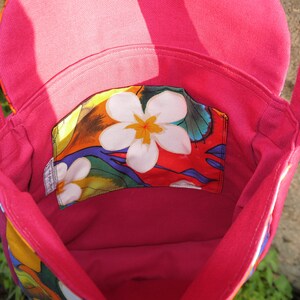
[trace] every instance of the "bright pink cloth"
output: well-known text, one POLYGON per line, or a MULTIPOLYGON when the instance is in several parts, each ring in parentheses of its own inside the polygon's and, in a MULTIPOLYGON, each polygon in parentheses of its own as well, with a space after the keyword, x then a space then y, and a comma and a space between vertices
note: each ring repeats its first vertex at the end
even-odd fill
POLYGON ((2 23, 1 38, 0 60, 1 77, 5 79, 5 87, 17 109, 21 107, 27 99, 40 89, 42 85, 68 67, 86 58, 107 50, 130 45, 145 45, 150 44, 188 50, 208 56, 236 67, 256 78, 277 94, 281 91, 289 62, 289 37, 287 25, 283 10, 278 0, 259 1, 212 1, 208 0, 196 1, 151 1, 144 0, 117 1, 100 1, 94 0, 87 3, 71 3, 64 1, 59 4, 52 2, 46 4, 36 1, 12 1, 8 3, 2 23))
POLYGON ((0 29, 0 78, 17 113, 1 123, 0 139, 1 203, 6 216, 54 274, 82 299, 102 299, 115 300, 155 299, 162 300, 231 299, 249 273, 271 218, 269 246, 274 235, 290 181, 299 160, 299 92, 295 94, 292 106, 278 97, 283 85, 289 60, 289 37, 285 17, 279 1, 133 1, 98 1, 80 2, 68 1, 56 2, 22 1, 10 0, 6 7, 0 29), (184 88, 192 97, 209 106, 218 108, 229 116, 229 122, 224 187, 222 193, 216 194, 195 190, 164 188, 127 189, 99 196, 60 211, 54 193, 46 197, 43 184, 43 170, 52 155, 51 129, 81 102, 97 92, 130 85, 165 85, 184 88), (283 177, 288 168, 288 176, 283 177))

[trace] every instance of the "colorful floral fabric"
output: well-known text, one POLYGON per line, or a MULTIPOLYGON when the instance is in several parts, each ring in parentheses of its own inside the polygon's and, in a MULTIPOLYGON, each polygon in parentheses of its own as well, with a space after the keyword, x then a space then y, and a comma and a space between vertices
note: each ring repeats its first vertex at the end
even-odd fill
POLYGON ((76 182, 87 177, 91 169, 91 163, 86 157, 82 157, 77 159, 73 162, 69 168, 64 162, 59 163, 56 167, 56 172, 58 181, 57 188, 57 196, 60 204, 65 205, 76 201, 80 198, 82 191, 79 185, 76 184, 76 182))
POLYGON ((185 99, 181 94, 169 91, 165 91, 150 98, 146 105, 144 113, 140 99, 132 92, 123 92, 112 96, 106 103, 106 110, 109 116, 118 122, 102 131, 99 140, 103 148, 110 151, 117 151, 128 148, 126 156, 126 164, 134 170, 140 173, 144 173, 152 169, 158 161, 159 153, 158 145, 163 149, 172 153, 187 154, 191 154, 191 143, 188 134, 182 127, 171 124, 185 118, 187 113, 187 107, 185 99))
POLYGON ((11 223, 7 220, 6 235, 9 248, 9 253, 13 268, 19 281, 19 285, 24 293, 29 299, 38 300, 79 300, 81 299, 72 292, 56 277, 53 274, 41 261, 37 254, 32 249, 21 237, 11 223))
POLYGON ((64 207, 100 194, 131 187, 173 187, 201 189, 217 193, 222 190, 227 130, 227 116, 216 109, 206 106, 195 101, 181 88, 153 86, 132 86, 127 88, 110 90, 95 95, 80 105, 57 125, 53 128, 54 161, 57 180, 56 191, 60 206, 64 207))

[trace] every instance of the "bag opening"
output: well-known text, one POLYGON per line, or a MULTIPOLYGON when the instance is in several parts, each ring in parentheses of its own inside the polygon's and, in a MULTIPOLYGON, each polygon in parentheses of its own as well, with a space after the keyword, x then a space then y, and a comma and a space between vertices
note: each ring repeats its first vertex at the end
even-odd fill
MULTIPOLYGON (((143 48, 143 53, 148 52, 146 57, 139 55, 139 49, 127 50, 124 56, 121 50, 115 54, 115 59, 101 63, 105 57, 99 57, 77 66, 62 79, 60 74, 57 82, 50 83, 44 94, 40 93, 13 118, 9 125, 18 130, 17 123, 22 123, 32 151, 27 159, 30 163, 30 172, 23 177, 26 183, 10 174, 19 172, 12 163, 4 171, 12 178, 19 188, 30 193, 35 202, 29 200, 18 221, 11 220, 17 231, 22 232, 22 218, 28 222, 33 217, 31 234, 25 238, 47 266, 71 289, 77 284, 83 288, 80 281, 86 283, 86 288, 92 287, 88 277, 108 299, 180 299, 188 287, 214 257, 214 253, 226 236, 231 234, 233 225, 239 222, 240 214, 246 213, 249 200, 256 201, 261 188, 269 181, 276 186, 278 177, 270 179, 270 173, 279 168, 283 156, 289 155, 296 132, 294 119, 290 118, 287 104, 276 98, 252 79, 203 57, 184 53, 176 50, 143 48), (223 190, 219 187, 212 191, 202 186, 200 190, 193 186, 177 187, 164 186, 120 189, 97 195, 78 203, 60 209, 54 191, 46 197, 43 182, 43 171, 52 154, 51 129, 66 126, 65 135, 69 137, 74 128, 66 125, 66 118, 78 121, 83 119, 76 112, 82 100, 112 88, 131 86, 149 86, 158 88, 162 85, 183 89, 196 103, 215 108, 215 119, 221 116, 221 124, 228 134, 224 140, 224 130, 219 138, 226 142, 226 156, 224 168, 223 190), (103 84, 101 78, 96 78, 94 83, 81 85, 87 75, 91 79, 91 72, 104 73, 100 68, 111 71, 112 82, 103 84), (133 70, 137 64, 140 78, 134 82, 128 81, 126 76, 112 76, 120 70, 133 70), (65 272, 82 267, 79 279, 72 273, 73 284, 64 271, 58 275, 58 262, 65 266, 65 272), (50 255, 54 249, 61 251, 55 266, 50 255), (52 243, 48 250, 42 248, 48 244, 47 237, 52 243), (179 75, 185 72, 189 75, 184 78, 179 75), (223 119, 228 117, 228 129, 223 119), (32 244, 38 243, 40 247, 34 248, 32 244), (41 121, 37 126, 36 115, 41 121), (93 64, 94 68, 88 68, 88 64, 93 64), (149 78, 149 74, 155 74, 160 74, 149 78), (29 207, 33 210, 29 218, 29 207)), ((241 281, 256 252, 254 245, 247 255, 248 263, 239 271, 236 264, 237 282, 241 281)), ((56 166, 76 151, 70 151, 64 155, 59 151, 60 158, 54 157, 56 166)), ((220 175, 220 160, 211 161, 205 160, 210 167, 217 169, 220 175)), ((206 152, 220 144, 207 145, 209 137, 203 143, 206 152)), ((16 149, 16 163, 21 157, 22 147, 16 149)), ((236 260, 241 260, 244 254, 240 253, 236 260)), ((227 296, 234 291, 228 287, 227 296)), ((215 152, 211 157, 218 157, 219 152, 215 152)), ((70 144, 68 137, 64 150, 70 144)), ((72 166, 65 161, 68 170, 72 166)), ((87 144, 86 148, 91 149, 93 145, 87 144)), ((60 175, 56 173, 58 185, 60 175)), ((258 231, 262 234, 263 224, 258 231)), ((143 123, 150 119, 150 114, 143 123)), ((54 288, 59 290, 57 283, 54 288)))

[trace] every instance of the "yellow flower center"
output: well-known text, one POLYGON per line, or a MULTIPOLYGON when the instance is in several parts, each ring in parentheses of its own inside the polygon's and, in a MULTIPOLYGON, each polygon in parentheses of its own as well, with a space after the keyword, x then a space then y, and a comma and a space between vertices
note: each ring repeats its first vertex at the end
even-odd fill
POLYGON ((62 181, 58 183, 56 188, 57 190, 57 194, 61 194, 64 190, 65 183, 66 182, 62 181))
POLYGON ((127 126, 124 128, 130 129, 134 129, 136 132, 135 138, 138 139, 143 139, 143 143, 146 144, 150 144, 151 139, 150 137, 151 133, 159 133, 163 131, 164 130, 160 126, 155 123, 157 118, 154 116, 150 117, 146 120, 145 121, 140 118, 136 115, 134 114, 135 120, 136 118, 137 123, 134 123, 127 126))

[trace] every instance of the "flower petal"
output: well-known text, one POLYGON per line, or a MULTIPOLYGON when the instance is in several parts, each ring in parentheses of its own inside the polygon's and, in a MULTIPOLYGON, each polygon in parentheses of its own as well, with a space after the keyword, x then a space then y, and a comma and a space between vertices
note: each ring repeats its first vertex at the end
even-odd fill
POLYGON ((101 146, 105 149, 109 151, 115 151, 123 149, 129 147, 132 142, 133 142, 135 135, 136 131, 134 129, 128 128, 124 128, 130 125, 129 123, 117 123, 105 129, 100 135, 99 139, 101 146))
POLYGON ((114 95, 107 101, 106 106, 106 110, 109 116, 115 120, 122 122, 130 122, 128 123, 136 122, 134 115, 135 114, 141 117, 142 116, 144 115, 141 104, 139 99, 134 93, 128 92, 123 92, 114 95))
POLYGON ((178 93, 170 91, 166 91, 154 96, 148 101, 145 112, 147 116, 156 116, 157 118, 156 123, 169 123, 181 120, 186 116, 187 112, 187 105, 184 96, 178 93))
POLYGON ((76 295, 66 286, 60 281, 59 280, 58 284, 60 288, 61 291, 67 300, 81 300, 81 298, 80 298, 76 295))
POLYGON ((67 168, 68 168, 66 163, 62 162, 55 166, 57 178, 58 182, 64 181, 63 180, 65 177, 67 173, 67 168))
POLYGON ((89 160, 87 158, 83 157, 76 159, 71 165, 68 170, 65 179, 65 183, 67 184, 72 182, 78 180, 85 178, 89 173, 91 168, 91 164, 89 160))
POLYGON ((187 133, 182 127, 174 125, 164 125, 164 132, 160 134, 157 134, 153 135, 160 146, 164 149, 170 152, 180 154, 190 154, 191 152, 191 142, 189 137, 187 133))
POLYGON ((77 185, 73 183, 69 183, 64 186, 64 191, 61 193, 57 195, 58 200, 60 205, 66 205, 78 200, 79 200, 80 196, 81 196, 82 192, 81 188, 77 185))
POLYGON ((139 139, 134 142, 129 148, 127 154, 126 161, 128 165, 129 166, 136 171, 140 173, 144 173, 152 169, 155 165, 158 159, 159 152, 156 144, 152 139, 150 143, 151 144, 145 144, 141 142, 143 141, 139 139))
POLYGON ((197 189, 201 190, 202 188, 200 186, 196 186, 193 182, 190 182, 186 180, 179 180, 179 181, 171 183, 170 186, 170 187, 185 188, 197 189))

